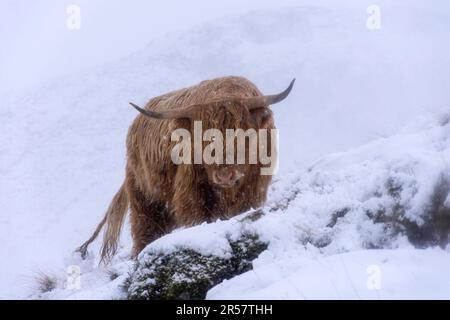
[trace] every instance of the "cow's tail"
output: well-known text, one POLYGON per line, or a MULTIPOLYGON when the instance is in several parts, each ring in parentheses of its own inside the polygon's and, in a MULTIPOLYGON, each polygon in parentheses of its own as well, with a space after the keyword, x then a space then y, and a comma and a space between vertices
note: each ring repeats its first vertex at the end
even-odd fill
POLYGON ((129 202, 125 187, 124 183, 115 195, 105 215, 90 238, 82 245, 77 249, 83 259, 87 256, 87 251, 88 247, 97 237, 106 222, 106 229, 103 236, 103 242, 101 250, 101 262, 108 263, 115 253, 116 253, 121 230, 128 207, 129 202))

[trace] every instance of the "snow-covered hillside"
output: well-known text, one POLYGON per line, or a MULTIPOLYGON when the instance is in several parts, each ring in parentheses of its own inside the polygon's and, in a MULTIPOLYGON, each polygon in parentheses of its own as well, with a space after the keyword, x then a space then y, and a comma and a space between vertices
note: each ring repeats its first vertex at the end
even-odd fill
MULTIPOLYGON (((430 274, 442 276, 448 253, 438 249, 426 251, 413 250, 403 236, 391 235, 389 247, 402 247, 402 251, 360 251, 368 247, 386 247, 383 238, 385 232, 364 217, 363 212, 382 206, 396 205, 385 189, 387 177, 409 187, 400 198, 409 205, 406 217, 420 220, 423 208, 436 182, 448 169, 448 125, 444 125, 445 115, 428 118, 401 133, 399 129, 424 114, 434 114, 450 104, 450 53, 448 41, 450 26, 446 1, 429 4, 418 1, 393 5, 382 1, 382 29, 370 30, 366 26, 368 4, 355 1, 343 6, 301 6, 250 12, 241 16, 220 19, 152 41, 144 48, 113 63, 56 79, 26 91, 1 95, 0 112, 0 243, 0 298, 28 297, 33 290, 34 275, 40 271, 51 274, 63 281, 67 265, 81 264, 83 271, 83 290, 75 292, 61 290, 48 294, 46 298, 110 298, 119 296, 118 286, 129 266, 130 237, 127 227, 122 238, 122 248, 112 267, 122 276, 111 282, 105 270, 96 268, 98 255, 82 263, 71 252, 90 234, 123 180, 125 163, 125 139, 127 128, 136 114, 128 105, 128 101, 142 103, 151 97, 213 77, 232 74, 248 77, 265 93, 279 92, 293 76, 297 78, 296 87, 287 101, 273 107, 280 132, 280 171, 270 192, 270 201, 267 208, 291 200, 250 226, 270 242, 269 249, 254 262, 255 273, 249 272, 217 286, 209 292, 208 297, 266 297, 289 298, 330 297, 328 287, 315 287, 318 291, 297 291, 282 283, 295 283, 322 277, 314 263, 320 263, 329 275, 336 274, 337 297, 375 297, 371 295, 352 296, 356 289, 340 287, 352 284, 339 275, 346 270, 359 276, 354 263, 361 260, 361 265, 387 263, 386 280, 398 271, 403 274, 425 272, 412 288, 388 283, 386 297, 414 296, 411 288, 421 289, 416 297, 449 297, 435 277, 436 285, 427 292, 423 287, 430 274), (346 210, 333 228, 326 227, 334 210, 346 210), (326 268, 338 262, 351 267, 337 270, 326 268)), ((233 220, 197 228, 232 230, 233 220)), ((186 230, 167 237, 162 243, 176 237, 190 237, 192 231, 186 230)), ((90 249, 96 254, 99 243, 90 249)))
MULTIPOLYGON (((232 254, 229 239, 238 239, 245 234, 253 234, 269 245, 253 263, 253 269, 220 283, 208 292, 207 299, 273 299, 348 298, 353 299, 450 298, 448 267, 450 267, 449 235, 450 229, 450 112, 436 116, 422 118, 392 137, 377 140, 350 151, 325 156, 310 167, 299 169, 274 183, 271 189, 271 197, 264 208, 262 217, 255 218, 253 213, 244 214, 229 220, 178 230, 153 242, 141 254, 138 260, 142 263, 152 255, 159 254, 167 255, 185 249, 193 250, 203 256, 227 259, 232 254)), ((124 282, 133 271, 133 263, 122 256, 102 272, 93 264, 95 260, 92 255, 90 260, 81 262, 84 286, 82 291, 64 290, 65 277, 60 278, 56 289, 37 298, 109 298, 123 298, 126 294, 122 288, 124 282), (106 276, 115 274, 113 281, 106 276)), ((158 281, 149 275, 143 282, 158 281)), ((146 266, 141 272, 149 272, 146 266)))

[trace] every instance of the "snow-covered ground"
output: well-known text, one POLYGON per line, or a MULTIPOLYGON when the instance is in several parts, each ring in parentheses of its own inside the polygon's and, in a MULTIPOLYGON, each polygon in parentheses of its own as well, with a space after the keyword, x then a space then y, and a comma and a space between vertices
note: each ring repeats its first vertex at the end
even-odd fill
POLYGON ((386 250, 356 251, 324 257, 311 256, 279 261, 275 264, 269 264, 254 271, 224 282, 210 291, 208 299, 450 299, 448 285, 450 278, 444 274, 450 265, 449 253, 444 253, 440 250, 427 250, 423 251, 403 250, 386 250))
MULTIPOLYGON (((231 248, 228 239, 237 239, 241 234, 253 233, 270 245, 253 263, 253 270, 224 281, 210 290, 206 298, 213 299, 397 299, 403 298, 450 299, 450 275, 446 271, 450 265, 450 246, 439 248, 437 242, 426 249, 417 249, 411 244, 423 245, 426 241, 417 242, 408 229, 397 228, 404 220, 422 226, 435 214, 433 206, 438 187, 443 185, 445 195, 438 206, 446 208, 446 219, 450 219, 450 112, 421 118, 391 137, 379 139, 349 151, 325 156, 309 167, 297 170, 274 183, 271 188, 271 196, 264 209, 265 215, 255 221, 246 218, 246 213, 229 220, 178 230, 153 242, 139 256, 144 260, 147 252, 161 252, 168 254, 177 249, 187 248, 203 254, 226 258, 231 254, 231 248), (373 216, 376 212, 381 212, 395 221, 388 220, 375 223, 373 216)), ((72 262, 82 266, 83 291, 63 290, 66 279, 60 275, 58 289, 36 297, 45 298, 68 298, 72 299, 123 298, 120 287, 132 268, 132 264, 124 254, 102 272, 96 266, 95 256, 91 255, 90 260, 82 261, 78 258, 72 262), (111 282, 107 274, 114 274, 118 277, 111 282)), ((444 242, 448 240, 449 227, 444 242)))
MULTIPOLYGON (((207 294, 209 298, 450 298, 448 283, 449 252, 442 249, 417 250, 402 236, 394 236, 386 243, 383 230, 364 217, 368 210, 394 204, 384 188, 388 177, 408 187, 401 198, 408 205, 407 218, 419 219, 436 183, 449 169, 449 128, 442 111, 450 106, 450 33, 449 4, 443 0, 428 4, 422 1, 379 1, 381 12, 381 30, 371 30, 366 27, 368 1, 351 1, 339 6, 325 0, 315 5, 310 4, 250 11, 241 15, 234 14, 153 39, 142 36, 145 47, 110 63, 43 82, 29 89, 7 90, 0 95, 0 244, 0 298, 28 297, 33 293, 34 275, 40 271, 55 275, 63 284, 67 265, 80 264, 83 271, 81 291, 64 290, 60 287, 45 298, 111 298, 120 296, 118 287, 129 266, 130 237, 127 227, 122 238, 122 249, 110 268, 122 275, 111 282, 105 269, 97 268, 98 255, 83 263, 72 255, 72 250, 90 235, 124 178, 126 130, 136 114, 127 104, 130 100, 141 103, 153 96, 206 79, 229 74, 246 76, 266 93, 278 92, 293 77, 297 78, 296 86, 288 100, 274 107, 277 125, 280 130, 280 170, 270 191, 269 209, 287 199, 294 199, 250 226, 271 244, 254 263, 254 270, 218 285, 207 294), (326 227, 333 211, 351 208, 332 228, 326 227), (369 290, 367 281, 376 283, 378 273, 381 289, 369 290), (367 243, 388 249, 367 250, 367 243), (328 245, 317 248, 319 241, 328 245)), ((235 219, 173 233, 154 245, 169 246, 200 235, 199 228, 207 235, 233 230, 235 219)), ((221 250, 219 236, 208 242, 204 237, 197 239, 211 250, 221 250)), ((97 242, 91 249, 95 254, 100 246, 97 242)))

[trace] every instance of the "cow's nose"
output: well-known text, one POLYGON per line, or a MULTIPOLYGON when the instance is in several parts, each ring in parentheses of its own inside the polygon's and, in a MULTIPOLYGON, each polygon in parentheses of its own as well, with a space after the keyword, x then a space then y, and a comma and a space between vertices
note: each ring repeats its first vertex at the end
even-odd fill
POLYGON ((225 168, 226 169, 222 169, 216 172, 215 176, 217 183, 222 184, 230 184, 232 181, 234 177, 233 171, 225 168))

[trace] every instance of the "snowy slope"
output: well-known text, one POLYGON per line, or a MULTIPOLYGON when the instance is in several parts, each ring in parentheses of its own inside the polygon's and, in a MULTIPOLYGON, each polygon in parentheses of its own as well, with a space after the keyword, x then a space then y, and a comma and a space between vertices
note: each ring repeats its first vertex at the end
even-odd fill
POLYGON ((323 257, 312 254, 296 259, 286 259, 263 266, 254 271, 224 282, 210 291, 208 295, 208 299, 358 299, 450 299, 448 284, 450 280, 446 273, 450 265, 450 253, 438 249, 414 250, 403 249, 401 250, 384 250, 356 251, 323 257))
MULTIPOLYGON (((450 113, 439 117, 419 121, 398 135, 376 141, 348 152, 326 156, 295 178, 294 188, 290 182, 286 192, 279 200, 284 205, 284 199, 291 199, 285 208, 276 202, 274 213, 266 216, 257 222, 256 231, 270 242, 269 249, 254 262, 254 270, 224 282, 211 290, 208 297, 214 299, 244 298, 283 299, 437 299, 450 299, 450 292, 448 285, 450 278, 445 270, 450 265, 450 251, 437 248, 425 250, 412 249, 411 243, 403 233, 393 234, 389 224, 373 223, 369 213, 380 209, 395 214, 393 207, 399 204, 405 208, 404 216, 396 219, 416 221, 420 226, 428 214, 435 214, 427 210, 442 179, 446 181, 445 194, 448 202, 450 195, 450 113), (369 283, 374 272, 379 274, 379 290, 375 290, 369 283), (398 195, 391 195, 389 188, 391 183, 401 187, 398 195), (344 207, 349 211, 335 219, 334 213, 341 212, 344 207), (385 248, 383 249, 359 251, 368 248, 385 248)), ((450 221, 450 204, 446 202, 446 220, 450 221)))
MULTIPOLYGON (((446 209, 446 220, 450 218, 450 112, 441 115, 422 118, 392 137, 377 140, 349 151, 326 156, 310 167, 298 170, 273 184, 269 201, 263 210, 267 213, 257 220, 245 219, 246 214, 227 220, 174 231, 150 244, 139 256, 143 260, 149 252, 162 252, 167 254, 181 248, 187 248, 203 254, 226 258, 232 252, 227 238, 237 239, 241 234, 251 232, 269 244, 268 248, 253 263, 253 269, 221 283, 209 291, 207 299, 338 299, 398 299, 403 298, 450 299, 448 267, 450 267, 450 250, 430 244, 428 249, 416 249, 424 243, 416 243, 406 229, 394 230, 395 224, 389 222, 376 222, 370 214, 381 209, 388 215, 397 215, 395 208, 398 204, 404 209, 394 221, 409 221, 421 225, 435 213, 428 209, 433 202, 437 187, 445 180, 445 192, 443 204, 446 209), (392 194, 392 185, 398 186, 399 194, 392 194)), ((50 299, 100 299, 123 298, 124 294, 120 288, 131 270, 132 262, 121 256, 104 272, 94 266, 92 255, 90 261, 73 260, 75 264, 81 262, 84 287, 80 291, 64 290, 65 277, 60 277, 57 290, 36 297, 50 299), (118 277, 112 281, 106 276, 112 273, 118 277)), ((450 239, 447 228, 445 243, 450 239)))
MULTIPOLYGON (((287 101, 275 109, 277 125, 280 129, 281 157, 279 179, 283 182, 292 178, 292 167, 298 173, 319 157, 332 152, 343 151, 382 136, 389 136, 419 114, 448 106, 450 93, 447 89, 450 82, 448 37, 449 19, 444 9, 448 4, 442 0, 441 6, 416 3, 402 7, 383 4, 383 28, 374 32, 366 28, 366 4, 357 3, 343 7, 305 6, 252 12, 242 16, 221 19, 153 41, 144 48, 113 63, 84 72, 59 78, 18 94, 1 95, 0 125, 0 257, 2 261, 0 276, 0 297, 27 297, 33 284, 33 274, 40 270, 61 275, 73 261, 71 251, 87 237, 101 217, 124 176, 126 131, 135 114, 126 104, 131 100, 141 103, 153 96, 209 78, 229 74, 243 75, 256 83, 264 93, 278 92, 294 75, 297 79, 296 88, 287 101)), ((355 231, 351 224, 336 237, 344 237, 339 244, 346 250, 360 249, 358 242, 347 241, 355 231)), ((128 230, 124 230, 122 257, 126 262, 130 243, 128 230)), ((345 201, 338 192, 326 199, 334 206, 345 201)), ((283 197, 290 190, 278 190, 275 185, 270 197, 283 197)), ((321 199, 312 197, 301 201, 305 209, 321 199)), ((375 187, 364 181, 353 187, 360 193, 360 186, 375 187)), ((92 296, 105 298, 111 295, 107 289, 106 294, 92 296)), ((285 224, 284 220, 276 220, 273 225, 285 224)), ((330 166, 340 166, 341 162, 330 162, 330 166)), ((361 168, 360 178, 368 173, 361 168)), ((95 290, 103 289, 94 281, 95 290)))

